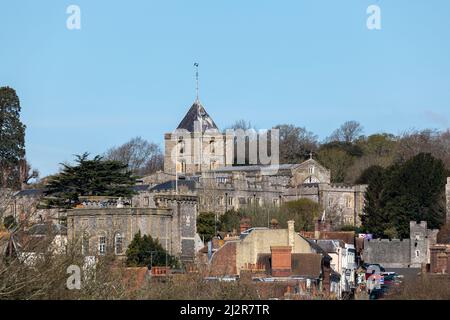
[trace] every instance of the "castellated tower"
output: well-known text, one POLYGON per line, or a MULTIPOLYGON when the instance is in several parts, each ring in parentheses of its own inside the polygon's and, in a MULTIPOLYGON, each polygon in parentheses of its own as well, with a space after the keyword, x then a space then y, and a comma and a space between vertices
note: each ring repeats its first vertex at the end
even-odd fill
POLYGON ((196 224, 197 214, 197 197, 191 194, 181 195, 183 194, 166 194, 162 193, 154 196, 155 202, 157 208, 165 208, 172 209, 171 236, 171 250, 175 255, 179 256, 181 261, 186 262, 193 261, 195 257, 195 236, 197 232, 196 224))
POLYGON ((177 173, 181 175, 190 175, 219 168, 232 163, 232 158, 227 159, 225 154, 233 154, 228 149, 233 146, 232 141, 227 143, 227 136, 221 133, 213 120, 206 111, 198 99, 197 99, 187 113, 174 132, 165 134, 164 172, 173 174, 177 173))
POLYGON ((447 178, 446 191, 446 223, 450 223, 450 177, 447 178))

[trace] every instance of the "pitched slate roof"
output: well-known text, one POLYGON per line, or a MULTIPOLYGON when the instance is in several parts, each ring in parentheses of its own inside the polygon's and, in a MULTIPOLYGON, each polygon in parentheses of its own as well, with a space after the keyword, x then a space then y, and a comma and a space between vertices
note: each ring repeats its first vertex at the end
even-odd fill
POLYGON ((317 279, 321 276, 322 257, 320 254, 310 253, 293 253, 292 256, 292 275, 295 276, 308 277, 317 279))
MULTIPOLYGON (((151 192, 156 191, 164 191, 173 190, 176 188, 176 184, 175 180, 174 180, 159 184, 150 189, 151 192)), ((195 181, 189 180, 178 180, 178 187, 186 187, 191 191, 195 190, 195 181)))
POLYGON ((136 191, 137 192, 142 192, 147 191, 150 187, 150 185, 146 184, 142 184, 144 185, 136 185, 132 186, 132 190, 136 191))
POLYGON ((209 130, 219 130, 215 123, 206 111, 202 105, 199 100, 196 100, 176 129, 184 129, 190 132, 194 132, 195 130, 194 124, 196 120, 197 121, 202 124, 202 131, 209 130))
POLYGON ((38 197, 42 195, 43 195, 43 190, 37 189, 26 189, 19 191, 16 194, 15 192, 15 197, 38 197))

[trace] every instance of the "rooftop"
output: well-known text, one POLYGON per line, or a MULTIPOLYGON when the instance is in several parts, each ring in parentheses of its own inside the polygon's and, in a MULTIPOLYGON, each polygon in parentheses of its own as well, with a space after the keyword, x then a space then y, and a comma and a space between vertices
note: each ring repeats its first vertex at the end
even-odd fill
POLYGON ((219 130, 215 123, 206 111, 202 105, 199 100, 196 100, 176 129, 183 129, 189 132, 195 132, 197 128, 195 126, 195 122, 198 121, 198 123, 202 125, 202 132, 209 130, 219 130))

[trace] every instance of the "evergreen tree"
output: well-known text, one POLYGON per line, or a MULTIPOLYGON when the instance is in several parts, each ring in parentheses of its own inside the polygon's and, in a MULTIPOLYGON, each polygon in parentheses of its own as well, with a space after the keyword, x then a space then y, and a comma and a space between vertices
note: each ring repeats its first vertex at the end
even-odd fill
POLYGON ((409 237, 409 221, 427 221, 429 228, 439 228, 445 221, 445 209, 444 194, 446 179, 448 174, 442 161, 435 158, 430 154, 421 153, 402 164, 390 166, 387 170, 370 168, 371 173, 362 173, 368 177, 369 184, 365 196, 365 213, 362 219, 364 229, 378 237, 390 237, 397 236, 403 238, 409 237))
POLYGON ((21 160, 25 158, 25 126, 20 120, 20 113, 21 109, 19 99, 14 89, 7 87, 2 87, 0 90, 0 187, 17 189, 21 186, 19 165, 21 160))
POLYGON ((135 184, 135 179, 125 165, 118 161, 104 160, 99 155, 90 160, 88 153, 76 156, 76 165, 62 164, 63 168, 62 172, 55 176, 50 178, 45 188, 45 193, 48 205, 53 206, 71 207, 79 202, 79 196, 104 196, 127 197, 133 195, 134 192, 131 187, 135 184))
POLYGON ((216 222, 215 220, 216 218, 214 213, 208 212, 206 213, 200 213, 197 219, 197 231, 199 235, 203 238, 204 238, 204 241, 210 241, 215 235, 216 226, 216 222))
POLYGON ((153 239, 150 235, 146 235, 142 236, 140 230, 134 237, 128 248, 126 252, 127 259, 126 262, 128 266, 139 267, 148 266, 146 267, 157 266, 161 266, 178 267, 178 262, 176 258, 167 253, 167 252, 162 246, 157 239, 153 239))

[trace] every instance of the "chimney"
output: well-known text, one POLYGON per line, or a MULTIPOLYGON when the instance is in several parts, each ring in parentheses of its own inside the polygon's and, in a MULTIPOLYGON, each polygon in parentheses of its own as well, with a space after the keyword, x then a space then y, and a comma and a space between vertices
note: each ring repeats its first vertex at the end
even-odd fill
POLYGON ((292 272, 291 261, 291 255, 292 247, 288 246, 271 246, 271 262, 272 276, 277 277, 286 277, 290 276, 292 272))
POLYGON ((322 232, 326 232, 331 231, 331 223, 329 222, 331 221, 318 219, 318 220, 315 221, 315 238, 318 239, 320 238, 320 233, 322 232))
POLYGON ((288 245, 292 248, 294 248, 295 238, 295 231, 294 226, 295 222, 292 220, 290 220, 286 223, 288 223, 288 245))
POLYGON ((276 219, 272 219, 271 222, 270 228, 273 229, 278 229, 279 225, 278 220, 276 219))

